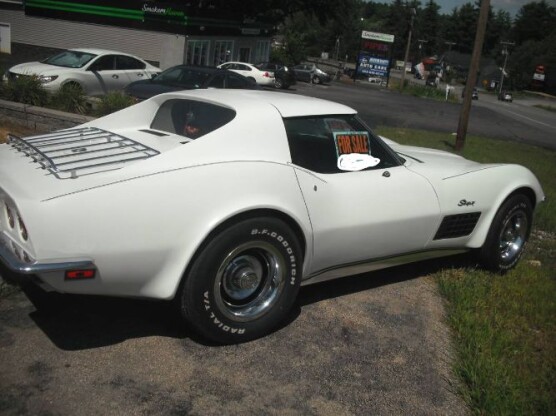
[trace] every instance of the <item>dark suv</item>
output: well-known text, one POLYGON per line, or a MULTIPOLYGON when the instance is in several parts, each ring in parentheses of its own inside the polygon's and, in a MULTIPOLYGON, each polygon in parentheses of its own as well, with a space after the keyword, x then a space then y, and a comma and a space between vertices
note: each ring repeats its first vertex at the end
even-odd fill
POLYGON ((255 65, 258 69, 266 71, 273 72, 275 77, 274 86, 278 89, 287 89, 292 85, 296 84, 296 79, 294 71, 288 67, 282 64, 278 63, 263 62, 255 65))

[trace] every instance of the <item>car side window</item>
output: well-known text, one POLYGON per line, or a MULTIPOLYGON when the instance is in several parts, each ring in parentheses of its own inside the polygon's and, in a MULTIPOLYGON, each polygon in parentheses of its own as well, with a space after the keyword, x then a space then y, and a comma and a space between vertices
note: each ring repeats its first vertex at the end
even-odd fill
POLYGON ((224 88, 224 84, 225 78, 224 74, 216 74, 210 81, 207 86, 211 88, 224 88))
POLYGON ((238 70, 247 71, 251 71, 252 69, 248 66, 240 64, 237 64, 237 68, 238 70))
POLYGON ((233 74, 228 74, 227 87, 227 88, 232 89, 239 89, 248 88, 252 87, 251 81, 248 80, 242 77, 232 73, 233 74))
POLYGON ((381 140, 377 137, 354 115, 328 116, 290 118, 284 119, 292 161, 296 165, 318 173, 336 173, 349 172, 387 168, 400 165, 400 161, 396 157, 381 140))
POLYGON ((113 55, 107 55, 99 57, 95 62, 93 62, 90 68, 89 69, 93 71, 114 70, 115 68, 115 56, 113 55))
POLYGON ((169 99, 161 105, 154 118, 150 128, 168 132, 184 136, 190 139, 196 139, 213 131, 225 125, 235 118, 236 112, 229 108, 200 101, 180 99, 169 99))
POLYGON ((127 56, 123 55, 117 55, 116 58, 116 69, 125 70, 130 70, 145 69, 146 65, 142 62, 132 57, 127 56))

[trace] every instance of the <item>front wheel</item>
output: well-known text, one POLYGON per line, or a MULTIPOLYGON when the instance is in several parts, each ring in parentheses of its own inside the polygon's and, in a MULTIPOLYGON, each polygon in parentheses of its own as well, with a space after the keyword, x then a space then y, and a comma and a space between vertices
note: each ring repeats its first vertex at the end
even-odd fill
POLYGON ((320 84, 321 82, 320 78, 317 76, 313 76, 312 81, 315 84, 320 84))
POLYGON ((516 265, 522 255, 531 230, 532 220, 532 206, 530 200, 523 195, 514 195, 504 202, 496 214, 492 223, 484 245, 481 249, 480 256, 482 264, 489 270, 501 272, 511 269, 516 265))
POLYGON ((238 343, 257 338, 273 330, 289 313, 299 290, 301 278, 302 257, 300 247, 295 235, 287 225, 276 218, 265 217, 245 220, 227 228, 219 234, 203 248, 194 261, 187 274, 180 295, 180 307, 183 316, 192 327, 207 338, 220 343, 238 343))

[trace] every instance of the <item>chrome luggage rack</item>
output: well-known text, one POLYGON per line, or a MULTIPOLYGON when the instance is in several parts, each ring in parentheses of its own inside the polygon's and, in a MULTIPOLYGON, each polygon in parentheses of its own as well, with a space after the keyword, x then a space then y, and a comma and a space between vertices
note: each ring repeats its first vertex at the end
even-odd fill
POLYGON ((157 155, 158 151, 125 137, 100 129, 91 127, 63 130, 48 134, 29 137, 25 139, 12 135, 8 135, 8 144, 31 158, 43 168, 48 170, 59 179, 73 179, 81 176, 120 168, 130 162, 147 158, 157 155))

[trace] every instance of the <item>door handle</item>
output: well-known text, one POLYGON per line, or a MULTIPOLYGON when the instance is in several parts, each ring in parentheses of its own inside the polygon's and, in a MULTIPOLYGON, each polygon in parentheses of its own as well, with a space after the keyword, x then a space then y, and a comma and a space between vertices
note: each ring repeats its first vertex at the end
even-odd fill
POLYGON ((138 73, 137 76, 142 77, 145 75, 142 73, 138 73))
POLYGON ((115 74, 113 75, 112 76, 113 79, 117 79, 120 77, 116 74, 115 74))

